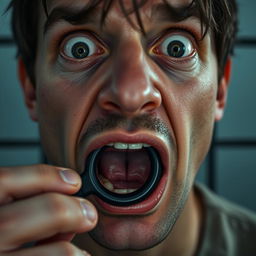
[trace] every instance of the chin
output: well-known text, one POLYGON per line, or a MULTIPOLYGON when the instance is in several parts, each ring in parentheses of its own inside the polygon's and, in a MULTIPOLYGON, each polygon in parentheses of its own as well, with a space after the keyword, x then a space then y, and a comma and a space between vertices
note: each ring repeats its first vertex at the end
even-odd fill
MULTIPOLYGON (((152 212, 145 215, 119 215, 121 216, 107 214, 103 212, 100 212, 99 222, 95 229, 89 233, 90 237, 98 244, 110 250, 119 251, 138 251, 147 250, 160 244, 164 240, 166 239, 172 230, 183 209, 188 196, 188 194, 185 195, 183 186, 176 184, 173 190, 170 189, 163 199, 159 206, 152 212)), ((185 189, 188 193, 189 189, 185 189)))
POLYGON ((151 248, 159 244, 168 235, 169 231, 167 230, 161 230, 163 226, 162 224, 154 226, 135 221, 131 219, 127 219, 124 221, 114 221, 107 224, 99 224, 90 234, 91 238, 97 243, 106 248, 110 250, 119 251, 137 251, 146 250, 151 248), (112 223, 115 222, 115 224, 112 223))

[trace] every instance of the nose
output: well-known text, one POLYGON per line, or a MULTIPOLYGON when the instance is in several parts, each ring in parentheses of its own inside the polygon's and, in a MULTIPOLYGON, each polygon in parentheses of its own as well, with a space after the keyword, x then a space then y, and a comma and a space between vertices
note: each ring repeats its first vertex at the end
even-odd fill
POLYGON ((152 70, 149 66, 148 61, 143 48, 142 45, 136 41, 126 41, 125 43, 121 43, 113 55, 113 58, 109 81, 103 87, 98 96, 98 101, 101 108, 108 113, 132 116, 152 112, 161 105, 161 94, 157 88, 154 74, 152 70))

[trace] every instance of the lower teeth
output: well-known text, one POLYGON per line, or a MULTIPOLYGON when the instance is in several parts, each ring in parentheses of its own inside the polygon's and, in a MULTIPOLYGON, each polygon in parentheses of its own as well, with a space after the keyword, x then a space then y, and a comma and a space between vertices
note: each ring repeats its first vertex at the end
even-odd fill
POLYGON ((137 190, 138 189, 114 189, 113 192, 120 194, 126 194, 131 193, 137 190))
POLYGON ((110 191, 118 194, 126 194, 131 193, 136 191, 138 189, 133 189, 129 188, 125 189, 115 189, 114 186, 109 180, 102 176, 100 176, 99 179, 104 187, 110 191))
POLYGON ((111 191, 115 190, 114 189, 114 187, 112 183, 107 179, 102 176, 99 177, 101 178, 99 178, 103 186, 107 189, 111 191))

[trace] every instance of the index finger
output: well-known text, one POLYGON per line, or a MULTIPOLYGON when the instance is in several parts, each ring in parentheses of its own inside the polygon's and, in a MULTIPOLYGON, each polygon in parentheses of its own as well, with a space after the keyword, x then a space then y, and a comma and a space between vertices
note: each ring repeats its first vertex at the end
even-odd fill
POLYGON ((72 194, 78 191, 81 186, 81 179, 78 173, 73 170, 64 168, 41 164, 41 165, 22 166, 16 167, 8 167, 0 168, 0 204, 12 201, 12 200, 27 197, 41 193, 46 192, 57 192, 69 194, 72 194))

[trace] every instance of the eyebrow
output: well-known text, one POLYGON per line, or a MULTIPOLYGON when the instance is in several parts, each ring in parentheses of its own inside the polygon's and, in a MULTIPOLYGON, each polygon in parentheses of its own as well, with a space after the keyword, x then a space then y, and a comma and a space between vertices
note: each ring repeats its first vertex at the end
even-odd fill
POLYGON ((175 6, 170 4, 165 1, 162 2, 164 3, 158 3, 153 6, 151 16, 155 19, 164 21, 179 22, 187 19, 191 17, 194 17, 200 19, 200 13, 195 2, 193 0, 190 4, 186 5, 175 6))
POLYGON ((78 11, 74 9, 65 7, 57 7, 53 9, 49 15, 47 15, 47 19, 44 25, 44 34, 45 34, 58 22, 62 20, 74 25, 79 25, 84 24, 90 22, 94 22, 99 19, 98 15, 96 14, 99 8, 98 8, 94 6, 85 6, 85 7, 81 9, 78 11))
MULTIPOLYGON (((77 10, 74 8, 69 8, 62 6, 54 8, 49 15, 47 13, 47 19, 44 25, 44 34, 54 26, 59 21, 63 20, 73 25, 82 25, 91 22, 95 22, 99 20, 102 16, 98 15, 100 11, 100 7, 99 9, 96 5, 87 6, 87 4, 84 8, 77 10)), ((200 19, 200 14, 196 5, 194 1, 191 2, 191 4, 178 6, 174 6, 164 0, 163 3, 159 3, 152 6, 151 14, 151 18, 156 21, 162 21, 179 22, 187 19, 190 17, 195 17, 200 19)), ((133 10, 127 10, 127 13, 125 13, 125 17, 129 19, 128 20, 131 24, 131 21, 128 16, 135 11, 133 10)))

